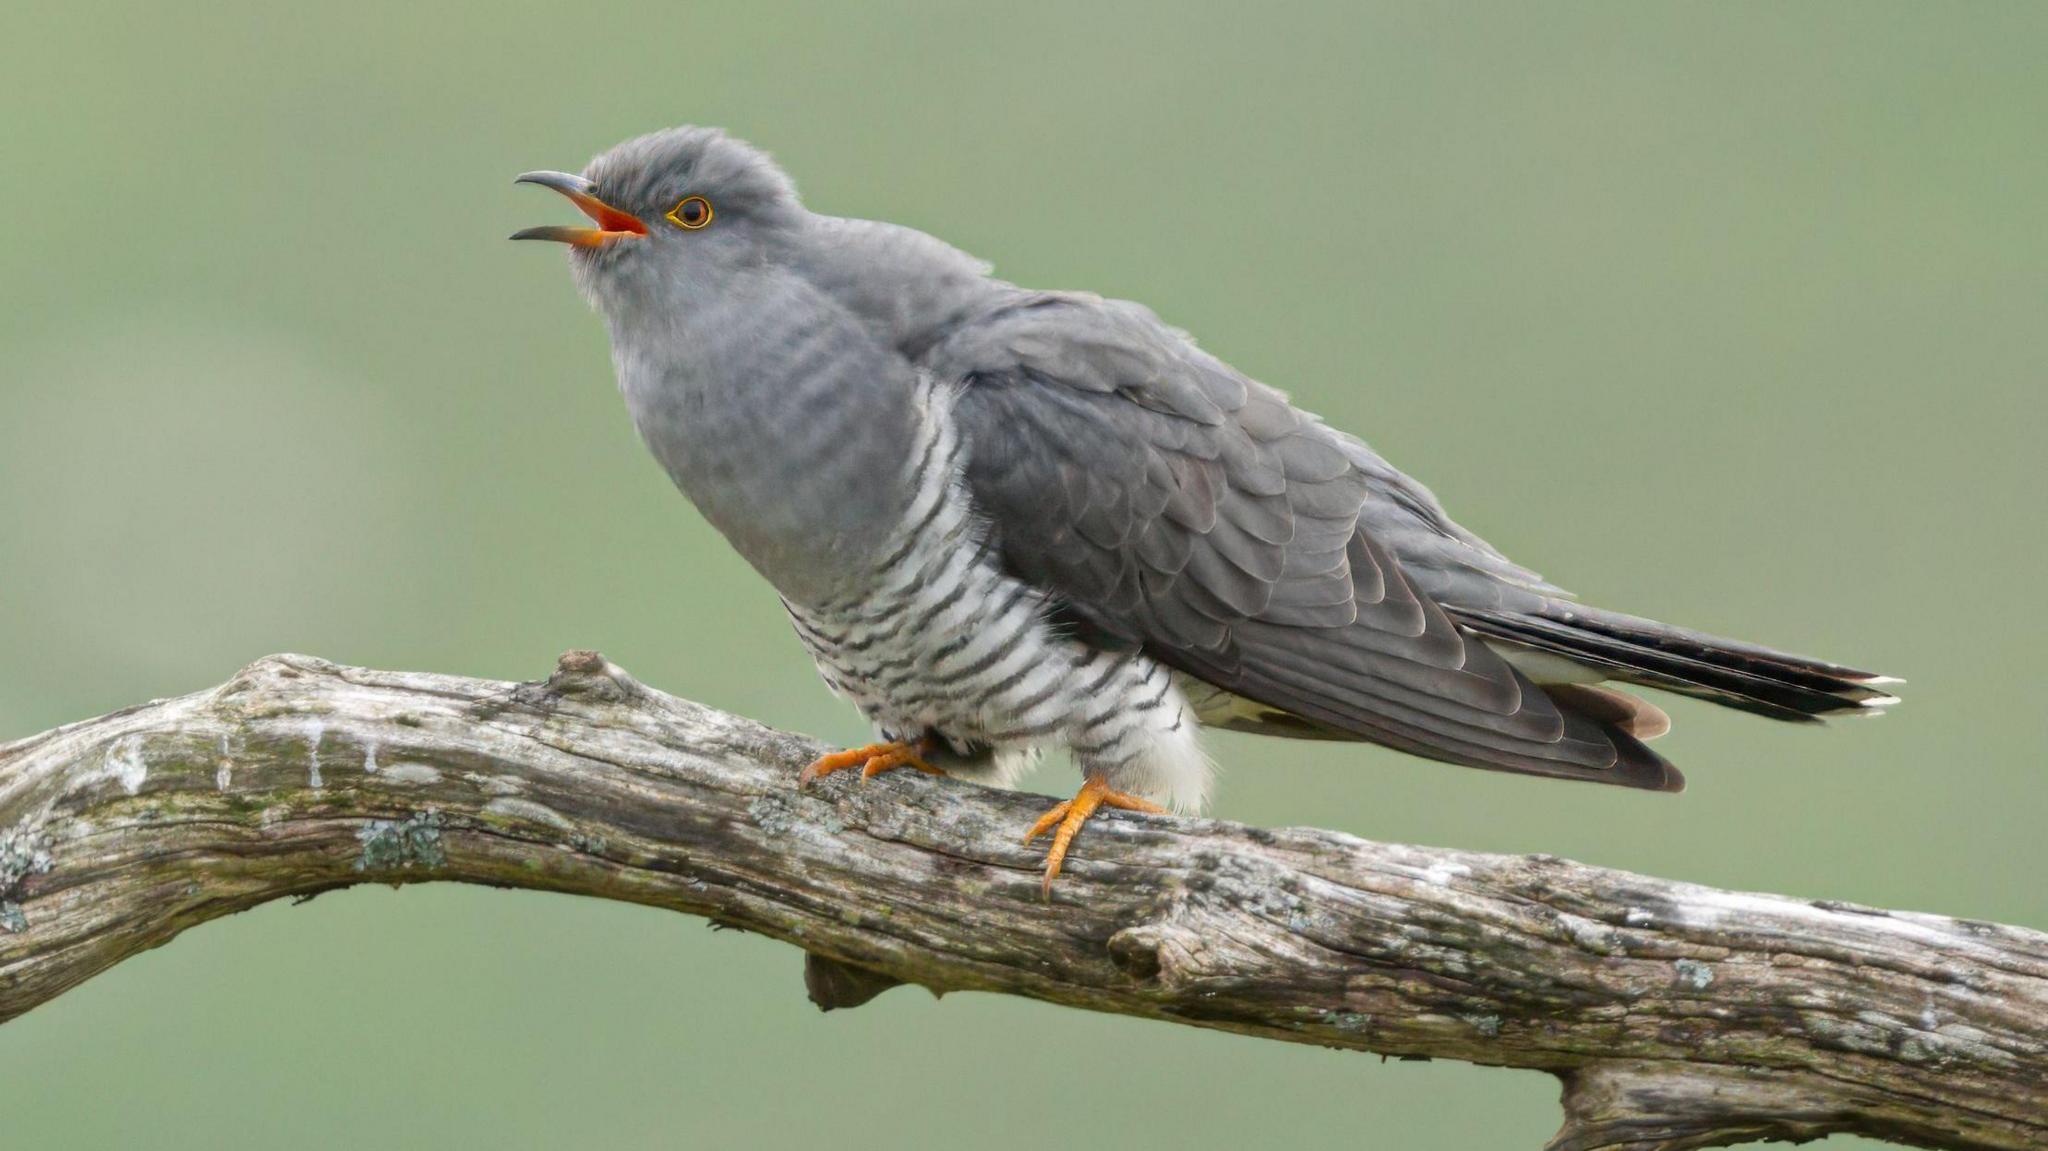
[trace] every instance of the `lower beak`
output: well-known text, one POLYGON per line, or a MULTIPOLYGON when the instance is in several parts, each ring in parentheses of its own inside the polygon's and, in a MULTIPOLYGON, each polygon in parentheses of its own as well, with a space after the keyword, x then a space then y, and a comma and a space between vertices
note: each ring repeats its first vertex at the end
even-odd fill
POLYGON ((514 240, 545 240, 566 243, 583 248, 594 248, 614 240, 647 235, 648 228, 633 215, 611 207, 593 194, 590 181, 573 174, 549 171, 536 171, 520 175, 514 182, 536 184, 553 189, 566 197, 595 223, 598 227, 543 226, 523 229, 510 236, 514 240))

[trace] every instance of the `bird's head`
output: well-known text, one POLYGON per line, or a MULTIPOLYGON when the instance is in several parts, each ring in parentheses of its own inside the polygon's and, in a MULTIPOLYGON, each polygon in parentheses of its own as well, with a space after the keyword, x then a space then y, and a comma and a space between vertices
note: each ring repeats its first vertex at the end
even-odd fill
POLYGON ((791 181, 765 153, 714 128, 684 126, 631 139, 594 158, 581 175, 550 171, 527 172, 516 179, 559 191, 589 218, 594 226, 542 226, 519 230, 511 239, 555 241, 568 245, 578 285, 599 306, 610 313, 624 302, 714 286, 734 269, 767 260, 772 248, 799 227, 804 213, 791 181))

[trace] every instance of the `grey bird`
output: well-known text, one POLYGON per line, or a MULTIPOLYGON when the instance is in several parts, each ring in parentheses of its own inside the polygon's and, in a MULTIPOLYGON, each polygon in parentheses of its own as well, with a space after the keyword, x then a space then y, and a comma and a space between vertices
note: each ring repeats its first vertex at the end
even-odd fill
POLYGON ((518 177, 568 196, 596 226, 528 228, 512 237, 566 242, 575 283, 608 325, 618 383, 639 434, 675 483, 776 591, 827 684, 868 716, 878 742, 812 763, 799 782, 857 765, 865 775, 904 766, 1008 785, 1045 750, 1065 749, 1085 776, 1078 795, 1047 812, 1025 839, 1054 833, 1044 872, 1048 893, 1077 831, 1098 808, 1199 810, 1212 774, 1196 730, 1217 727, 1285 737, 1372 742, 1453 764, 1660 791, 1681 790, 1681 773, 1644 744, 1670 726, 1662 710, 1604 681, 1660 687, 1780 720, 1808 722, 1896 703, 1878 675, 1583 605, 1452 521, 1429 490, 1366 447, 1217 359, 1141 305, 1083 293, 1026 290, 993 277, 987 265, 910 227, 812 213, 768 155, 713 128, 683 127, 627 140, 575 174, 536 171, 518 177))

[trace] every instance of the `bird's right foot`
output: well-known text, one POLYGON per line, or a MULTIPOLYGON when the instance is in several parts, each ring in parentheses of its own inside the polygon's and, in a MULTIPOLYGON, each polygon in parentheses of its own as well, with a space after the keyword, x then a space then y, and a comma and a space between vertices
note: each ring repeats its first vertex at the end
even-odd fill
POLYGON ((858 766, 864 779, 901 767, 908 767, 923 773, 942 776, 946 774, 943 770, 930 765, 921 758, 921 746, 906 742, 896 741, 868 745, 822 756, 805 767, 798 777, 798 788, 804 788, 820 777, 858 766))

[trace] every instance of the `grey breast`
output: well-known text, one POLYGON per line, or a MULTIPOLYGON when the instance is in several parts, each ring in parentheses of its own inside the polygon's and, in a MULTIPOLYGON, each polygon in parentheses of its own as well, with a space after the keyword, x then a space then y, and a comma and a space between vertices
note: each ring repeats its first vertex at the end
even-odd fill
POLYGON ((902 465, 917 436, 916 369, 874 340, 856 319, 797 275, 773 269, 744 277, 677 324, 691 355, 639 361, 622 352, 618 366, 622 390, 641 436, 678 486, 748 561, 788 599, 814 603, 836 596, 887 547, 915 496, 902 465))

